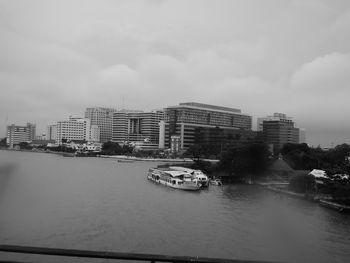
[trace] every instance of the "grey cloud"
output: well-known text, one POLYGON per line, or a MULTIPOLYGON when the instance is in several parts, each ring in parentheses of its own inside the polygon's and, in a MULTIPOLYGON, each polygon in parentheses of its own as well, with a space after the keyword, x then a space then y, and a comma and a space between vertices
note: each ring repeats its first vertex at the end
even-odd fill
POLYGON ((313 144, 326 144, 331 140, 330 127, 335 124, 340 131, 349 131, 345 120, 349 111, 348 99, 350 36, 348 30, 350 23, 350 4, 346 1, 224 1, 129 1, 39 1, 0 1, 0 85, 2 92, 0 99, 0 137, 4 136, 7 114, 11 122, 34 121, 42 131, 47 124, 71 115, 82 115, 86 106, 108 106, 121 108, 124 100, 125 107, 141 109, 159 108, 185 101, 197 101, 240 108, 257 118, 279 110, 295 117, 297 122, 311 132, 308 137, 313 144), (313 139, 312 133, 317 134, 313 139))

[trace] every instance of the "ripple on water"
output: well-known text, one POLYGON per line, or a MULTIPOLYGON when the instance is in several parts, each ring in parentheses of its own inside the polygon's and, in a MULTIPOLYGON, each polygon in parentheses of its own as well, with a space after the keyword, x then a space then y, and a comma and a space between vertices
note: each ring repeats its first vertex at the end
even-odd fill
POLYGON ((13 163, 16 168, 7 176, 6 181, 0 188, 0 243, 83 249, 106 250, 113 251, 229 258, 318 262, 345 262, 349 259, 350 217, 327 210, 315 204, 280 196, 251 186, 239 185, 212 186, 198 193, 184 192, 157 185, 146 180, 145 174, 148 169, 156 164, 147 162, 117 163, 113 160, 98 158, 64 158, 60 156, 45 154, 0 151, 0 166, 7 163, 13 163))

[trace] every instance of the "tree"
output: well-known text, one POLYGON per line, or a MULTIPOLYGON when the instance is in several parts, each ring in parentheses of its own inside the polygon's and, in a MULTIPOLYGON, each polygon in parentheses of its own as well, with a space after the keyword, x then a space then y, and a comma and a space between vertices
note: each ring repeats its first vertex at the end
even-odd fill
POLYGON ((219 168, 231 174, 236 174, 242 176, 248 175, 252 175, 256 176, 264 173, 267 168, 269 161, 269 151, 267 145, 263 143, 251 143, 236 147, 232 147, 223 153, 219 163, 219 168))
POLYGON ((110 141, 106 142, 102 145, 102 151, 100 151, 104 154, 111 155, 115 155, 122 154, 123 152, 123 150, 121 146, 117 143, 110 141))
POLYGON ((19 143, 20 149, 32 149, 32 148, 29 144, 28 142, 21 142, 19 143))
POLYGON ((187 148, 186 155, 190 156, 195 159, 199 160, 200 156, 201 157, 203 150, 202 151, 202 146, 198 144, 193 144, 195 145, 191 145, 188 149, 187 148))
POLYGON ((6 137, 2 139, 0 141, 0 147, 7 147, 7 138, 6 137))

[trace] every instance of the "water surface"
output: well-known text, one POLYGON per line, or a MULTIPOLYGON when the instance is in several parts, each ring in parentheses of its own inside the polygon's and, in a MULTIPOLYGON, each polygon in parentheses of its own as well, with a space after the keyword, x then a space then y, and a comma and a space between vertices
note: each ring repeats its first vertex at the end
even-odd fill
MULTIPOLYGON (((214 186, 200 192, 186 192, 165 187, 146 180, 146 171, 157 164, 149 162, 119 163, 112 159, 96 158, 70 158, 52 154, 0 151, 0 166, 13 167, 0 173, 0 243, 8 244, 140 253, 167 254, 177 256, 194 256, 238 259, 281 260, 289 262, 348 262, 350 258, 350 217, 321 207, 316 204, 289 198, 265 191, 253 186, 238 185, 214 186)), ((25 260, 31 259, 38 260, 36 256, 22 256, 0 253, 0 259, 25 260)), ((67 259, 66 262, 86 262, 76 259, 67 259)), ((50 257, 49 261, 61 262, 63 260, 50 257)))

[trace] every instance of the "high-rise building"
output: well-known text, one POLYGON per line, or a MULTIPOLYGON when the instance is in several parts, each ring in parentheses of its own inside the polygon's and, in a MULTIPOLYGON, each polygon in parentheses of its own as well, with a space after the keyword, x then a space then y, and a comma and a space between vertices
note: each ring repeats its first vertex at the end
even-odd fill
POLYGON ((306 132, 305 128, 299 128, 299 143, 306 143, 306 132))
POLYGON ((76 118, 70 117, 69 120, 63 121, 58 121, 57 124, 57 131, 56 142, 60 144, 65 140, 91 141, 90 137, 91 133, 90 129, 91 129, 90 119, 84 118, 76 118))
POLYGON ((159 143, 167 148, 171 147, 171 137, 175 135, 180 137, 180 149, 186 149, 193 144, 202 143, 221 143, 224 139, 240 137, 244 134, 242 138, 248 133, 254 136, 251 131, 252 125, 252 117, 246 114, 241 113, 241 110, 232 108, 211 105, 193 102, 181 103, 176 106, 167 107, 165 110, 165 122, 160 124, 161 128, 160 131, 165 134, 160 134, 160 138, 164 138, 164 141, 159 143))
POLYGON ((147 112, 137 111, 130 111, 124 110, 113 113, 113 126, 112 141, 117 142, 120 144, 130 143, 141 149, 159 149, 159 123, 163 118, 164 112, 160 110, 147 112))
POLYGON ((12 148, 16 145, 22 142, 26 142, 34 140, 36 135, 36 125, 28 122, 26 126, 18 126, 14 124, 7 126, 7 143, 11 149, 12 148))
POLYGON ((90 119, 91 123, 91 125, 97 125, 100 129, 100 140, 103 144, 103 142, 111 141, 112 137, 112 125, 113 113, 118 111, 117 110, 113 108, 95 107, 89 107, 91 108, 86 108, 85 114, 85 118, 86 118, 90 119))
POLYGON ((47 128, 47 139, 50 140, 55 140, 56 142, 57 136, 57 124, 52 124, 54 125, 49 125, 47 128))
POLYGON ((97 125, 91 125, 90 130, 89 141, 94 142, 100 142, 100 127, 97 125))
POLYGON ((294 123, 292 119, 284 114, 275 112, 273 116, 268 116, 264 118, 258 118, 258 130, 262 123, 262 130, 264 139, 267 144, 272 145, 274 153, 277 155, 285 143, 299 143, 299 128, 296 128, 294 123))

